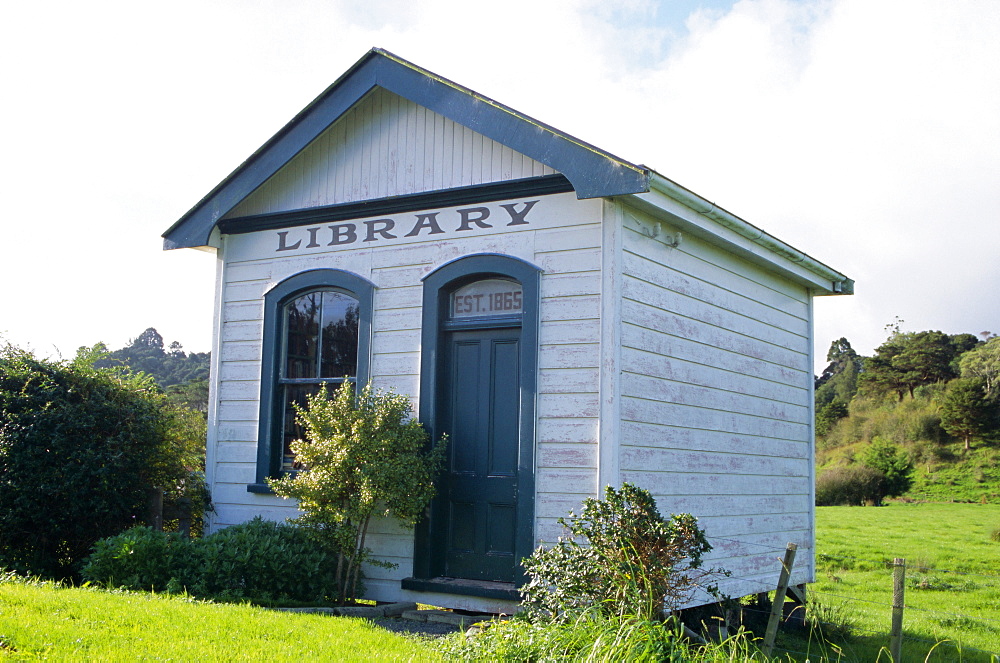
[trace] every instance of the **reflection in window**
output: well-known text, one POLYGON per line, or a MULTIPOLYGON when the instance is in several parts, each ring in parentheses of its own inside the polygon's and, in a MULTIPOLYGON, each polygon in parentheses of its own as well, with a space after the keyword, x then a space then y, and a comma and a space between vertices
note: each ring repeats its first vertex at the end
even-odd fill
POLYGON ((292 440, 303 437, 303 431, 296 421, 294 405, 305 406, 308 395, 318 392, 321 384, 329 383, 331 391, 345 380, 356 381, 358 357, 359 303, 354 297, 335 290, 318 290, 301 295, 284 305, 284 332, 283 373, 279 379, 283 422, 282 426, 283 448, 281 470, 296 469, 290 447, 292 440))

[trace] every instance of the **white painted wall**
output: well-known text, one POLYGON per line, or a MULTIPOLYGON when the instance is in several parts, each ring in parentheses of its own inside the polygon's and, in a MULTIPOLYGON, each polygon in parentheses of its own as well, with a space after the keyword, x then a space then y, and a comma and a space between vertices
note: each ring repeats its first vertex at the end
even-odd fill
MULTIPOLYGON (((392 215, 398 238, 382 239, 329 248, 324 241, 308 249, 308 228, 286 229, 285 247, 304 237, 297 250, 279 251, 278 230, 226 236, 222 248, 220 328, 218 332, 218 403, 210 425, 215 442, 209 472, 216 511, 211 520, 212 530, 247 520, 259 514, 278 521, 296 515, 295 506, 279 497, 247 493, 246 486, 254 481, 264 293, 287 277, 307 269, 333 267, 354 272, 376 283, 371 366, 373 384, 411 396, 415 412, 419 405, 420 344, 422 277, 445 262, 470 253, 495 252, 522 258, 542 268, 536 446, 537 536, 551 542, 558 533, 553 522, 596 490, 601 299, 602 201, 578 201, 572 193, 487 203, 494 228, 457 232, 458 208, 435 210, 443 233, 406 238, 403 233, 413 225, 415 214, 392 215), (525 217, 529 224, 505 227, 503 205, 527 200, 539 200, 525 217)), ((413 534, 392 523, 377 523, 369 539, 377 557, 398 563, 398 569, 367 568, 370 597, 385 599, 398 597, 398 580, 412 574, 413 534)), ((468 607, 479 605, 472 599, 462 599, 468 607)), ((363 228, 365 219, 352 222, 363 228)))
POLYGON ((796 542, 800 550, 792 580, 794 584, 812 581, 813 563, 811 295, 807 289, 689 235, 677 235, 677 229, 632 208, 623 210, 621 301, 621 419, 619 459, 621 479, 651 490, 664 514, 687 512, 697 516, 713 544, 712 563, 730 570, 734 577, 720 585, 726 594, 739 596, 773 589, 780 566, 776 560, 788 542, 796 542))

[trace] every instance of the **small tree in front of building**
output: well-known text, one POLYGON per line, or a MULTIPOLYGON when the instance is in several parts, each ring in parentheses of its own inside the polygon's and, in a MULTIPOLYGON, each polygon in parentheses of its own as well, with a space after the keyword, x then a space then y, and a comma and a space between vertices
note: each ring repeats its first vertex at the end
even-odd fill
POLYGON ((444 438, 431 447, 428 435, 420 423, 411 418, 412 410, 409 399, 393 392, 374 391, 369 384, 356 395, 354 385, 346 381, 331 395, 324 384, 318 393, 309 398, 306 407, 299 410, 298 418, 306 433, 305 439, 294 441, 291 446, 297 462, 304 469, 269 482, 277 495, 298 500, 302 515, 292 521, 316 532, 336 545, 340 551, 336 574, 341 604, 355 599, 359 592, 360 569, 363 562, 390 567, 394 565, 370 557, 372 552, 365 544, 372 517, 394 517, 402 527, 413 528, 435 493, 434 480, 443 464, 445 449, 444 438))

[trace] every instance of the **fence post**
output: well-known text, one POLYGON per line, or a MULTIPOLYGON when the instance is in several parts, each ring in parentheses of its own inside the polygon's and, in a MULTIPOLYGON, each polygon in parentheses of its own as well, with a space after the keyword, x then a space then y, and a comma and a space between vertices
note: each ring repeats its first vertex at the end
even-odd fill
POLYGON ((893 564, 893 594, 892 617, 890 640, 890 653, 894 663, 901 663, 902 630, 904 603, 905 573, 905 558, 895 558, 893 564))
POLYGON ((770 657, 776 636, 777 628, 782 616, 785 599, 790 577, 790 573, 797 550, 797 544, 789 542, 787 545, 778 582, 764 639, 762 650, 766 657, 770 657))

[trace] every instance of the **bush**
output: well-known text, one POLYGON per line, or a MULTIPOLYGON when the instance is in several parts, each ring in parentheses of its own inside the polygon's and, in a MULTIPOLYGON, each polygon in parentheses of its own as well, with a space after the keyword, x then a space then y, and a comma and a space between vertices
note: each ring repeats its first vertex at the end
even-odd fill
POLYGON ((662 620, 664 609, 676 609, 707 579, 724 573, 718 570, 701 570, 702 556, 712 549, 695 518, 688 514, 673 515, 668 522, 662 518, 649 492, 625 482, 620 491, 608 485, 604 500, 586 499, 582 515, 559 520, 569 531, 573 538, 560 538, 556 545, 548 549, 540 548, 522 562, 531 580, 521 589, 525 605, 533 612, 559 617, 591 608, 613 615, 634 617, 643 620, 662 620))
POLYGON ((369 558, 371 551, 366 546, 366 537, 372 517, 392 517, 402 526, 412 529, 435 494, 434 480, 443 463, 445 447, 444 440, 430 448, 428 435, 419 422, 411 418, 412 409, 409 399, 399 394, 373 391, 369 383, 356 395, 354 385, 346 381, 331 397, 324 383, 318 393, 309 397, 306 409, 298 410, 298 419, 305 429, 307 440, 295 440, 290 447, 303 470, 269 482, 278 496, 298 499, 302 514, 294 522, 316 533, 343 554, 337 566, 340 603, 350 602, 361 593, 358 581, 363 561, 390 568, 395 565, 369 558))
POLYGON ((882 472, 863 465, 853 465, 851 466, 834 468, 823 473, 816 481, 816 493, 815 502, 817 506, 823 506, 880 504, 884 492, 885 476, 882 472))
POLYGON ((288 524, 262 520, 259 516, 251 521, 223 529, 197 542, 199 567, 193 577, 194 592, 210 597, 236 599, 244 598, 259 602, 284 601, 322 602, 337 597, 339 588, 336 579, 338 555, 336 551, 308 530, 288 524))
POLYGON ((173 584, 184 584, 195 567, 193 546, 189 540, 177 534, 158 531, 149 527, 138 526, 112 537, 98 541, 94 547, 94 551, 85 561, 80 574, 84 580, 115 588, 122 587, 134 590, 163 591, 173 584))
POLYGON ((881 488, 881 493, 876 501, 880 502, 883 497, 898 496, 908 491, 913 483, 913 464, 908 455, 904 450, 881 437, 875 437, 870 444, 860 455, 860 459, 863 465, 881 472, 885 478, 881 488))
POLYGON ((172 497, 184 493, 205 495, 199 472, 203 465, 204 444, 203 427, 195 426, 167 402, 150 377, 117 369, 95 369, 93 364, 100 354, 84 348, 72 362, 41 360, 10 345, 0 347, 0 564, 25 574, 57 578, 74 577, 79 563, 97 541, 146 521, 150 489, 164 487, 172 497))
POLYGON ((263 603, 288 601, 305 602, 324 602, 337 595, 336 574, 337 554, 306 530, 288 524, 265 521, 258 517, 251 521, 230 527, 201 539, 189 540, 174 534, 155 531, 147 527, 137 527, 97 543, 81 572, 83 579, 112 588, 122 587, 133 590, 176 591, 185 590, 196 597, 220 600, 250 600, 263 603))

